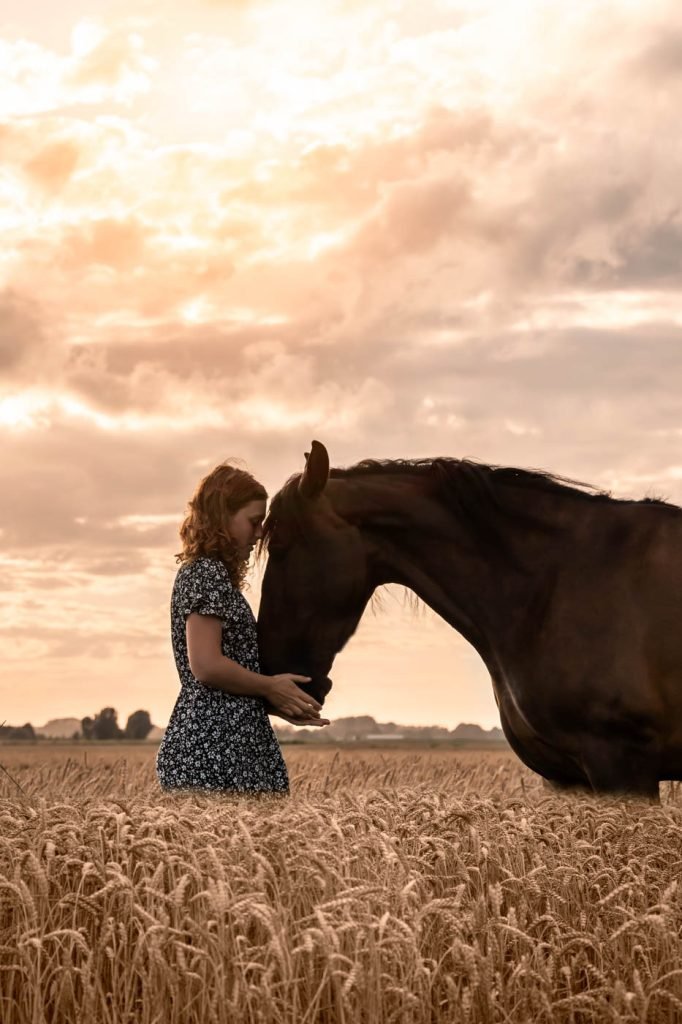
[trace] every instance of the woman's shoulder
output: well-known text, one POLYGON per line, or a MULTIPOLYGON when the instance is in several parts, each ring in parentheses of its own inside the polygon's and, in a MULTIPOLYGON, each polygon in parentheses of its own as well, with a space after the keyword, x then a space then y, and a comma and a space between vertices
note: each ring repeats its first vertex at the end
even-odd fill
POLYGON ((226 566, 222 560, 217 558, 202 556, 183 563, 177 571, 175 582, 176 586, 184 585, 188 583, 203 582, 209 584, 232 587, 230 577, 226 566))

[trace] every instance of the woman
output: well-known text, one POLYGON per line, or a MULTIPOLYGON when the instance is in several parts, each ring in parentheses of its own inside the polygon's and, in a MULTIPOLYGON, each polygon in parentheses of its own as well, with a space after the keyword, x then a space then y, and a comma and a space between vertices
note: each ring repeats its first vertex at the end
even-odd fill
POLYGON ((288 772, 266 710, 266 701, 276 715, 295 725, 318 726, 330 724, 319 716, 321 705, 295 685, 309 678, 288 673, 268 677, 260 673, 255 619, 242 591, 252 549, 261 536, 267 497, 265 489, 248 473, 223 462, 200 482, 180 530, 183 549, 175 558, 181 564, 175 578, 171 601, 171 628, 173 651, 182 687, 156 758, 157 775, 164 790, 193 789, 229 792, 288 793, 288 772))

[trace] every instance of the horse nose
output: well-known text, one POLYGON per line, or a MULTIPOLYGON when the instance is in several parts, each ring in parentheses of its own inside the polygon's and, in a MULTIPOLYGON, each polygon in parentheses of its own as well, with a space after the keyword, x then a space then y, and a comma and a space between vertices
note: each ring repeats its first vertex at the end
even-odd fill
POLYGON ((332 687, 332 680, 328 677, 313 676, 311 682, 307 683, 302 683, 296 684, 302 689, 316 700, 322 705, 324 705, 325 699, 332 687))

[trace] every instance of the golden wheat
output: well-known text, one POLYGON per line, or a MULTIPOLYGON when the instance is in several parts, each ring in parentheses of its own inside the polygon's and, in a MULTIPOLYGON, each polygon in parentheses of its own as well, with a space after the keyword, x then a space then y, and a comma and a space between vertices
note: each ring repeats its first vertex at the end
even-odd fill
POLYGON ((682 1020, 681 902, 677 884, 682 856, 682 813, 676 786, 663 786, 661 807, 548 793, 510 754, 439 751, 340 752, 288 748, 292 798, 252 800, 161 792, 154 776, 152 747, 41 747, 0 747, 0 759, 24 789, 22 793, 5 775, 0 785, 0 1019, 3 1024, 174 1024, 221 1022, 296 1024, 512 1022, 670 1022, 682 1020))

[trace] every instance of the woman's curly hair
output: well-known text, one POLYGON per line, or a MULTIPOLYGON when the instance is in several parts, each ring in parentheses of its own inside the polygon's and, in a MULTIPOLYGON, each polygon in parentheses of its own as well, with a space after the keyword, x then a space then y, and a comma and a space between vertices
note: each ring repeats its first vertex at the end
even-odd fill
POLYGON ((225 564, 234 588, 243 589, 249 560, 239 556, 237 548, 229 534, 227 519, 253 500, 267 500, 266 489, 246 471, 225 462, 217 466, 202 479, 188 505, 187 514, 179 530, 183 548, 175 557, 177 563, 188 563, 202 557, 218 558, 225 564))

